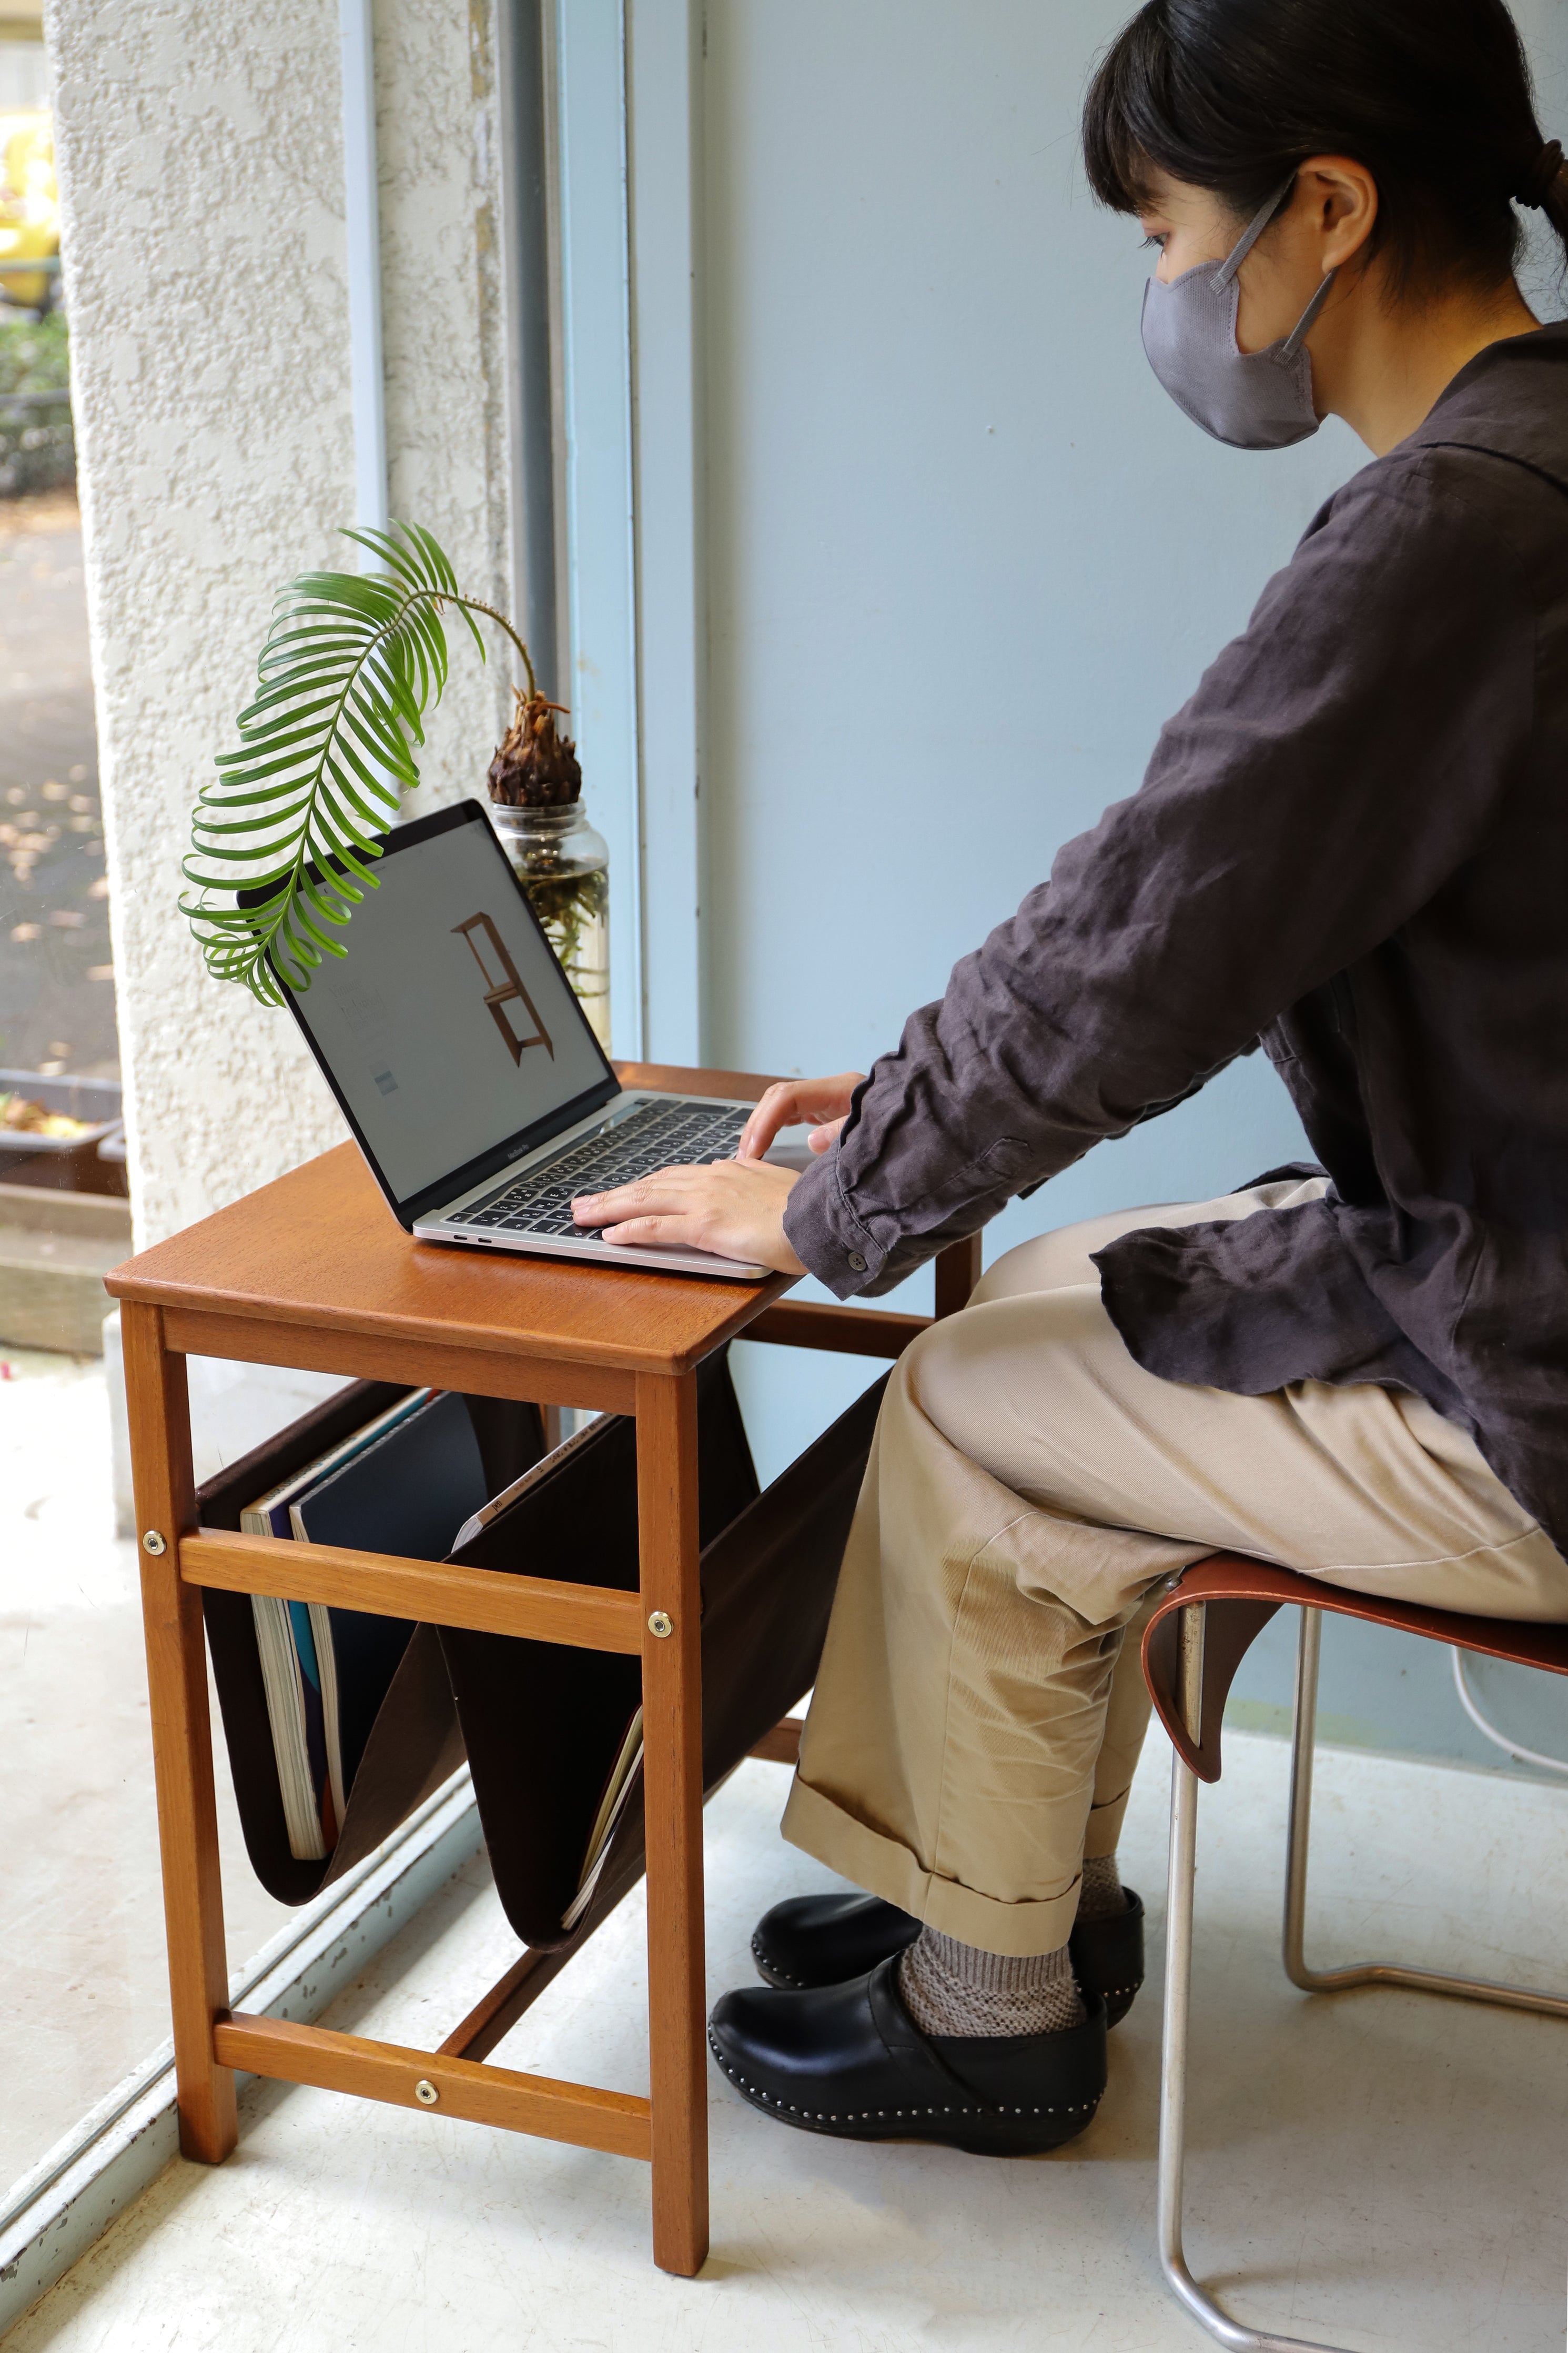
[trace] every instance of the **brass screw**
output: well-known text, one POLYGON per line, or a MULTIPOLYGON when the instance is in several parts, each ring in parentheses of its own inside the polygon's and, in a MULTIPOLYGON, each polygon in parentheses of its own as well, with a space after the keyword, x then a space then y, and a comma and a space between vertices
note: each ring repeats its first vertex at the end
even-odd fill
POLYGON ((650 1632, 658 1639, 668 1639, 673 1631, 673 1621, 668 1614, 661 1610, 657 1610, 650 1615, 647 1622, 650 1632))
POLYGON ((142 1549, 150 1556, 160 1556, 163 1555, 167 1548, 164 1537, 157 1530, 147 1530, 142 1539, 142 1549))
POLYGON ((421 2105, 430 2108, 437 2104, 439 2096, 437 2087, 427 2079, 422 2079, 415 2085, 415 2095, 421 2105))

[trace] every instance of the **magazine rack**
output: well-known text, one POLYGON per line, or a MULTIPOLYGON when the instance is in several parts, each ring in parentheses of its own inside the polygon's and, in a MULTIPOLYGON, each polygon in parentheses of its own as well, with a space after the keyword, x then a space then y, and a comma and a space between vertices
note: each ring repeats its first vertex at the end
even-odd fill
MULTIPOLYGON (((735 1336, 874 1357, 895 1358, 930 1319, 917 1315, 783 1301, 787 1277, 740 1284, 527 1257, 490 1257, 414 1241, 393 1221, 355 1146, 346 1144, 123 1264, 106 1279, 122 1311, 183 2153, 220 2163, 237 2141, 236 2068, 651 2161, 653 2257, 668 2272, 694 2275, 709 2250, 696 1377, 702 1360, 735 1336), (202 1609, 202 1588, 269 1594, 638 1657, 643 1691, 651 2096, 645 2098, 492 2066, 481 2059, 567 1957, 527 1952, 435 2053, 229 2010, 202 1609), (635 1416, 641 1588, 632 1593, 199 1527, 184 1358, 192 1353, 635 1416)), ((619 1075, 631 1087, 756 1099, 769 1082, 735 1073, 622 1064, 619 1075)), ((936 1314, 962 1307, 979 1275, 978 1237, 952 1245, 936 1262, 936 1314)), ((761 1741, 754 1752, 789 1761, 799 1735, 792 1721, 761 1741)))

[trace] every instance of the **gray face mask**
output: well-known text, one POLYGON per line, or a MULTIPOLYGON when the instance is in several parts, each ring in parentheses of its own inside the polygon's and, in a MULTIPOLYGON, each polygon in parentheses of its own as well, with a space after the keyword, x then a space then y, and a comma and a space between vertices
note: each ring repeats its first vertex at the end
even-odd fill
POLYGON ((1330 291, 1338 272, 1329 271, 1290 335, 1255 353, 1242 353, 1237 341, 1239 266, 1296 184, 1294 173, 1258 212, 1222 264, 1201 263, 1167 284, 1152 276, 1145 288, 1142 323, 1142 343, 1152 369, 1168 394, 1193 421, 1223 443, 1247 449, 1275 449, 1301 441, 1320 429, 1312 396, 1310 357, 1304 342, 1330 291))

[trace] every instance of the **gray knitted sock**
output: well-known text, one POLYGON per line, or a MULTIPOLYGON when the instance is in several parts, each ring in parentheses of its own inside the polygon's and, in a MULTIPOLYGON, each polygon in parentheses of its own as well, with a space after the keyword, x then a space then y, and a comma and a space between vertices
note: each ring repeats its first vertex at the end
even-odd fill
POLYGON ((914 2022, 923 2032, 943 2036, 1021 2036, 1052 2031, 1081 2024, 1086 2015, 1065 1946, 1047 1955, 1003 1957, 964 1944, 924 1926, 901 1957, 898 1988, 914 2022))
POLYGON ((1119 1914, 1125 1909, 1125 1898, 1115 1853, 1103 1858, 1085 1859, 1082 1865, 1080 1894, 1077 1919, 1088 1921, 1119 1914))

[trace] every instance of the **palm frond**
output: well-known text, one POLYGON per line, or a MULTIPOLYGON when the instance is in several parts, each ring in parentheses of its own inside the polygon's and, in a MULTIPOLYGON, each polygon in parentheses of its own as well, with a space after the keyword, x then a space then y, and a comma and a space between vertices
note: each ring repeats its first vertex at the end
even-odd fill
POLYGON ((418 785, 425 714, 443 693, 449 663, 441 612, 448 606, 461 611, 484 659, 476 611, 497 620, 520 651, 531 688, 533 673, 528 652, 502 615, 460 592, 452 566, 434 537, 417 525, 395 522, 387 531, 347 531, 384 569, 370 573, 306 572, 281 589, 258 662, 258 692, 237 718, 240 748, 220 754, 193 813, 193 849, 181 867, 190 891, 179 900, 214 976, 244 984, 264 1004, 283 1002, 279 976, 303 991, 324 956, 346 954, 341 934, 366 890, 379 887, 373 868, 404 792, 418 785))

